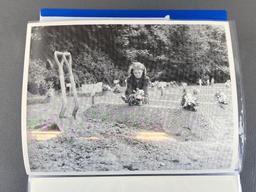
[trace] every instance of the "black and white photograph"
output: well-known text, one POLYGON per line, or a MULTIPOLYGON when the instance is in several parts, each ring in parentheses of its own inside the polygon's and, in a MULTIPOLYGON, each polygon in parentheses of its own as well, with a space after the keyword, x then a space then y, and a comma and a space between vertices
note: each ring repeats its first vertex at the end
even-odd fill
POLYGON ((27 31, 24 77, 23 84, 22 128, 24 159, 27 171, 33 174, 88 174, 93 175, 104 174, 161 174, 227 172, 237 169, 238 158, 238 125, 237 98, 235 72, 228 22, 151 21, 134 20, 112 21, 89 21, 74 21, 29 23, 27 31))

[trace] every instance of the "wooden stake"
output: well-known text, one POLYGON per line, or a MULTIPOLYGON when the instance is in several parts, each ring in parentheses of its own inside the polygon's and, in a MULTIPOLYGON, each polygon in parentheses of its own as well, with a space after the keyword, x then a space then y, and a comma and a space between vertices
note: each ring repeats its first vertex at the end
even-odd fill
POLYGON ((93 95, 91 96, 92 106, 96 105, 95 104, 95 95, 93 95))
POLYGON ((164 94, 164 88, 163 87, 159 88, 161 89, 161 96, 165 95, 164 94))

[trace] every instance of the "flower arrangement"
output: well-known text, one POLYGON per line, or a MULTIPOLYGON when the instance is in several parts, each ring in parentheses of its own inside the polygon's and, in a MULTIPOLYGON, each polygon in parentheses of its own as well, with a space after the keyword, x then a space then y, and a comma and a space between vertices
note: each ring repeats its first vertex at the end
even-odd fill
POLYGON ((227 97, 223 92, 219 91, 217 91, 216 95, 215 93, 216 100, 217 98, 218 103, 226 105, 228 104, 227 97))
POLYGON ((128 99, 128 103, 130 106, 135 105, 141 105, 147 103, 147 99, 144 94, 144 91, 140 89, 137 88, 135 92, 134 90, 134 93, 130 95, 128 99))
POLYGON ((197 98, 195 97, 195 93, 192 94, 187 92, 186 89, 183 89, 183 94, 181 104, 182 108, 186 110, 193 111, 197 111, 198 101, 197 103, 197 98))

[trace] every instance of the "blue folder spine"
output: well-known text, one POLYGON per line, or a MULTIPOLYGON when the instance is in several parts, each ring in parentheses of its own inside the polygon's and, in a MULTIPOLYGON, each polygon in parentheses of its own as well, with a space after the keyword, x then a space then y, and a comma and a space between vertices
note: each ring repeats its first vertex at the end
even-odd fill
POLYGON ((163 18, 169 16, 171 20, 197 20, 220 21, 227 21, 228 17, 227 12, 224 10, 98 10, 76 9, 60 9, 42 8, 40 11, 40 16, 43 17, 96 17, 103 18, 105 17, 118 18, 163 18))

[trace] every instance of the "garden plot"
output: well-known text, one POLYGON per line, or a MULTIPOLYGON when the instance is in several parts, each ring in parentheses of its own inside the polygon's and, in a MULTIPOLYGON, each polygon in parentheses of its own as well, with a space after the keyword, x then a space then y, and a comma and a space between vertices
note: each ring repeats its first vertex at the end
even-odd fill
MULTIPOLYGON (((31 131, 37 131, 36 125, 45 123, 49 125, 56 123, 61 131, 54 137, 42 140, 31 137, 28 143, 30 165, 32 171, 52 172, 56 171, 58 172, 75 171, 81 172, 90 171, 124 171, 185 170, 208 169, 222 169, 229 168, 232 157, 233 127, 231 103, 222 109, 216 102, 214 94, 219 87, 213 90, 203 87, 195 86, 189 88, 193 89, 195 87, 201 90, 198 95, 199 103, 199 107, 197 112, 192 112, 181 109, 180 104, 180 100, 182 92, 181 88, 170 88, 165 90, 164 96, 160 96, 160 91, 155 89, 150 89, 151 100, 149 105, 130 107, 122 102, 120 98, 120 94, 107 95, 95 97, 96 105, 90 106, 90 98, 84 97, 79 98, 80 107, 77 120, 68 117, 62 120, 58 118, 59 107, 61 102, 59 97, 47 105, 33 105, 29 106, 28 120, 29 126, 28 134, 31 131), (204 103, 200 104, 201 99, 204 103)), ((223 89, 228 96, 231 102, 230 89, 223 89)), ((71 98, 69 98, 69 108, 72 109, 71 98)))

